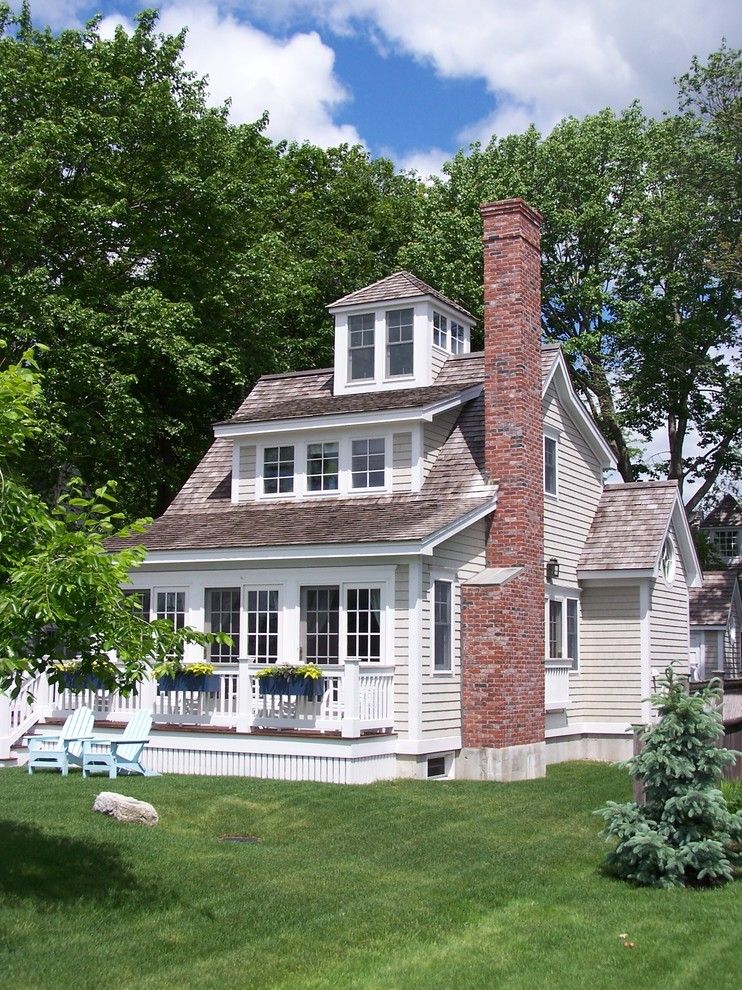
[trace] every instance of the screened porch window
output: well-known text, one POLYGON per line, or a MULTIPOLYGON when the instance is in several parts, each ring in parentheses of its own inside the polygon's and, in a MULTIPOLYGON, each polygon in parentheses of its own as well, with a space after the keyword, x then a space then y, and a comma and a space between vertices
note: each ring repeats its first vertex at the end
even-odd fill
POLYGON ((381 661, 381 594, 379 588, 347 588, 346 606, 347 614, 347 658, 363 661, 381 661))
POLYGON ((302 654, 304 661, 320 664, 337 664, 339 660, 339 615, 340 593, 339 587, 304 587, 301 591, 302 654))
POLYGON ((185 591, 158 591, 156 598, 156 617, 160 620, 166 620, 171 621, 175 629, 182 629, 185 625, 185 591))
POLYGON ((125 590, 123 595, 132 600, 132 607, 136 614, 145 621, 149 621, 151 608, 151 593, 149 589, 138 589, 134 590, 125 590))
POLYGON ((235 662, 239 656, 240 612, 240 588, 215 588, 205 590, 205 632, 223 632, 231 636, 233 641, 232 645, 220 643, 210 643, 209 648, 209 659, 214 662, 235 662))

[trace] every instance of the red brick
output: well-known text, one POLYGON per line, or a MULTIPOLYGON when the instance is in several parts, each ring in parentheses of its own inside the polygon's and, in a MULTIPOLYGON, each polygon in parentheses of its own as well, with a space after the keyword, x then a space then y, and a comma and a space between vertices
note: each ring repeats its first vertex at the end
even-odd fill
POLYGON ((488 477, 499 482, 498 504, 488 531, 486 559, 488 567, 523 567, 523 572, 503 586, 465 586, 462 590, 462 709, 464 747, 501 747, 540 742, 544 737, 544 639, 543 434, 540 355, 540 215, 521 199, 483 205, 481 209, 484 223, 485 466, 488 477))

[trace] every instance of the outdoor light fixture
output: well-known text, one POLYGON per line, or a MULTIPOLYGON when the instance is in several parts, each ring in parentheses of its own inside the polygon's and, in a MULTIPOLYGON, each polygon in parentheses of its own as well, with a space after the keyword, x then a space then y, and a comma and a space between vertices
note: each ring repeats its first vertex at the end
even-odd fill
POLYGON ((559 577, 560 567, 558 559, 554 558, 550 558, 547 563, 546 568, 546 577, 548 581, 552 581, 559 577))

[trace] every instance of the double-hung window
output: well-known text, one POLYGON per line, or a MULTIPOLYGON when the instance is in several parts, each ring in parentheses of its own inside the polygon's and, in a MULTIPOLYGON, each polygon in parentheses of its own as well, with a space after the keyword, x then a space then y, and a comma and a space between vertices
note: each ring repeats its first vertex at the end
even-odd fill
POLYGON ((205 590, 205 632, 222 632, 230 635, 233 641, 231 645, 217 642, 209 644, 209 657, 212 662, 235 662, 239 657, 240 613, 240 588, 212 588, 205 590))
POLYGON ((734 558, 742 553, 741 542, 742 544, 742 533, 736 529, 718 529, 711 532, 711 538, 719 554, 723 557, 729 559, 734 558))
POLYGON ((339 448, 337 442, 320 442, 307 444, 307 491, 312 492, 337 491, 339 486, 339 448))
MULTIPOLYGON (((433 334, 434 344, 439 347, 444 349, 448 349, 448 337, 447 318, 434 310, 433 317, 433 334)), ((452 321, 452 327, 454 326, 452 321)))
POLYGON ((348 363, 348 377, 350 381, 358 381, 374 379, 375 351, 375 313, 350 315, 348 323, 349 340, 348 363))
POLYGON ((452 582, 443 580, 435 580, 433 590, 434 648, 434 658, 433 667, 435 672, 446 672, 452 670, 452 582))
POLYGON ((387 377, 392 377, 413 374, 413 352, 414 348, 413 339, 414 312, 412 308, 387 312, 387 330, 386 371, 387 377))
POLYGON ((577 670, 579 663, 579 607, 577 598, 557 599, 553 598, 548 601, 548 625, 547 629, 548 659, 554 661, 562 660, 570 662, 573 669, 577 670))
POLYGON ((245 595, 246 639, 246 656, 252 662, 269 664, 278 662, 278 623, 279 591, 275 589, 264 589, 247 589, 245 595))
POLYGON ((383 488, 385 484, 385 442, 383 438, 376 438, 372 439, 352 440, 351 471, 351 483, 353 489, 383 488))
POLYGON ((544 491, 550 495, 557 496, 558 490, 557 440, 549 436, 544 436, 544 491))
POLYGON ((322 586, 320 587, 302 587, 301 592, 301 615, 302 653, 304 661, 320 664, 339 664, 339 619, 340 589, 336 586, 322 586))
POLYGON ((294 446, 288 445, 284 446, 266 447, 264 451, 263 466, 263 489, 265 494, 286 494, 294 492, 294 446))

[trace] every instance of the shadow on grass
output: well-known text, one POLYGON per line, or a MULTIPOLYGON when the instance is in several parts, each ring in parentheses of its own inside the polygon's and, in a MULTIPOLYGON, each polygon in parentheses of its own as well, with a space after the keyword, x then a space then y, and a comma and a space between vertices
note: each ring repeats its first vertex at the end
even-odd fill
POLYGON ((74 901, 85 898, 97 901, 114 901, 132 896, 149 901, 159 900, 158 891, 149 884, 143 884, 115 849, 104 843, 52 835, 28 824, 0 820, 0 892, 12 897, 50 902, 74 901))

